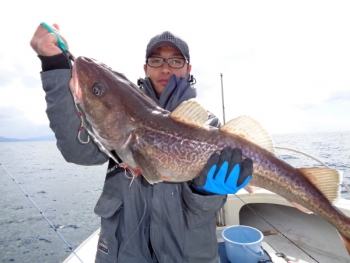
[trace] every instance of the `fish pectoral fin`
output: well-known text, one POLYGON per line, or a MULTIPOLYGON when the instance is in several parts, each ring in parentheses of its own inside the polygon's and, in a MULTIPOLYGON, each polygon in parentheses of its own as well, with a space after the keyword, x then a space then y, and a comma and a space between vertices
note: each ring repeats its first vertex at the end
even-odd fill
POLYGON ((290 204, 302 212, 309 214, 313 214, 313 212, 306 208, 296 203, 289 200, 287 200, 290 204))
POLYGON ((243 188, 251 195, 254 195, 255 193, 256 192, 261 189, 262 189, 262 188, 254 186, 252 186, 248 184, 248 185, 243 188))
POLYGON ((345 236, 338 231, 338 233, 343 243, 344 244, 347 251, 350 256, 350 239, 345 236))
POLYGON ((221 127, 220 131, 239 136, 256 144, 270 152, 274 154, 275 152, 272 139, 268 132, 263 128, 261 124, 252 118, 248 116, 240 116, 231 120, 221 127))
POLYGON ((299 170, 317 189, 332 203, 340 198, 339 183, 340 185, 342 176, 340 171, 334 169, 328 168, 312 167, 314 168, 299 168, 299 170))
POLYGON ((170 115, 171 118, 178 121, 188 124, 201 127, 205 126, 205 122, 208 120, 208 116, 207 112, 197 101, 193 100, 187 100, 180 104, 170 115))
POLYGON ((155 168, 140 150, 136 147, 132 147, 132 152, 134 159, 137 164, 137 165, 142 172, 142 174, 149 183, 153 185, 155 183, 161 182, 163 181, 163 177, 162 176, 155 168))

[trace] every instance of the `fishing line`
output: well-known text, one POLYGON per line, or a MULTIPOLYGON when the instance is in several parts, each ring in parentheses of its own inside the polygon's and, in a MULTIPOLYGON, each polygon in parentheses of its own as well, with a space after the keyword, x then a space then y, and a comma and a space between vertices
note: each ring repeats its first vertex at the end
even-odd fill
POLYGON ((323 165, 328 168, 330 168, 330 167, 320 160, 313 156, 298 150, 292 149, 293 148, 279 147, 276 146, 273 148, 278 149, 279 149, 291 151, 304 155, 312 159, 313 159, 323 165))
MULTIPOLYGON (((274 148, 279 149, 291 151, 304 155, 318 162, 327 168, 331 168, 329 166, 320 160, 313 156, 308 154, 301 151, 290 148, 282 147, 276 147, 274 148)), ((350 194, 350 189, 344 181, 342 181, 342 185, 345 187, 349 194, 350 194)))
POLYGON ((284 237, 292 243, 307 255, 312 259, 317 262, 319 263, 319 261, 318 261, 307 252, 290 239, 285 235, 281 232, 275 227, 265 219, 258 213, 248 204, 237 195, 235 193, 235 196, 245 204, 253 213, 259 217, 273 228, 278 232, 284 237))
MULTIPOLYGON (((141 182, 138 182, 138 180, 134 180, 135 177, 134 176, 130 177, 126 175, 128 179, 135 181, 139 187, 141 195, 143 199, 144 203, 144 209, 143 214, 139 223, 136 228, 132 234, 128 239, 124 246, 121 250, 117 258, 117 262, 119 258, 131 239, 136 233, 145 217, 147 205, 146 199, 144 195, 144 193, 141 186, 141 182)), ((125 174, 128 169, 131 174, 133 174, 132 173, 128 167, 126 170, 125 168, 125 174)), ((129 188, 131 186, 130 184, 129 188)))
MULTIPOLYGON (((91 137, 93 141, 99 148, 99 149, 115 162, 118 166, 118 167, 122 167, 125 169, 125 173, 127 169, 131 174, 133 174, 131 170, 127 168, 116 159, 115 156, 110 153, 96 137, 93 133, 93 132, 88 129, 86 123, 85 125, 84 117, 83 113, 80 110, 77 104, 74 101, 74 105, 76 109, 78 115, 81 121, 81 124, 78 131, 78 140, 83 144, 88 144, 90 141, 90 137, 91 137), (85 128, 86 132, 87 130, 88 136, 87 141, 83 141, 80 136, 81 136, 81 131, 85 128)), ((141 183, 136 180, 135 180, 140 189, 140 192, 144 202, 144 209, 143 214, 139 223, 134 231, 128 239, 124 246, 121 250, 117 258, 117 261, 119 258, 131 239, 136 233, 145 217, 147 206, 147 202, 140 184, 141 183)), ((126 176, 131 180, 130 186, 129 184, 129 188, 133 182, 135 178, 135 176, 130 177, 126 176)), ((74 96, 72 92, 73 98, 74 96)))
MULTIPOLYGON (((79 117, 80 117, 81 121, 81 125, 79 129, 78 136, 79 141, 84 144, 90 143, 89 142, 91 137, 92 139, 102 152, 103 152, 108 156, 116 163, 118 167, 123 167, 125 170, 125 174, 127 170, 128 170, 130 174, 132 174, 133 176, 130 177, 126 175, 128 179, 132 180, 131 181, 129 187, 130 187, 136 177, 133 174, 132 170, 126 167, 117 160, 115 156, 110 153, 95 136, 87 127, 84 122, 84 117, 77 104, 75 104, 76 109, 79 117), (81 133, 81 131, 84 127, 88 134, 88 140, 86 141, 82 141, 80 137, 81 133)), ((121 250, 117 258, 117 261, 133 236, 135 235, 141 224, 145 216, 146 212, 147 204, 146 199, 142 190, 140 183, 136 180, 135 180, 140 189, 140 192, 144 202, 144 209, 143 214, 139 223, 134 231, 128 239, 124 246, 121 250)))
MULTIPOLYGON (((242 200, 239 196, 235 194, 236 197, 250 209, 253 213, 259 217, 273 228, 284 237, 292 243, 307 255, 312 259, 317 262, 320 262, 313 257, 303 249, 285 235, 281 232, 275 227, 265 219, 258 213, 248 204, 242 200)), ((276 147, 275 145, 275 149, 279 149, 283 150, 292 151, 306 156, 318 162, 324 166, 328 168, 330 168, 330 167, 320 160, 313 156, 308 154, 301 151, 290 148, 282 147, 276 147)), ((349 191, 350 194, 350 190, 343 180, 342 185, 343 183, 344 187, 349 191)))
POLYGON ((50 221, 29 196, 17 182, 14 177, 10 174, 2 163, 0 163, 0 164, 8 175, 9 175, 14 182, 20 189, 24 194, 31 202, 39 212, 46 220, 52 228, 59 236, 64 242, 70 250, 79 260, 79 261, 83 263, 83 262, 75 252, 69 244, 63 237, 50 221))
POLYGON ((93 133, 93 132, 89 130, 85 124, 83 114, 79 109, 78 105, 74 103, 78 115, 81 120, 81 126, 79 127, 78 134, 78 139, 82 144, 86 144, 90 142, 90 136, 92 139, 102 152, 104 153, 110 158, 118 164, 121 165, 118 161, 103 145, 96 137, 93 133), (81 132, 84 127, 88 134, 88 138, 87 141, 82 141, 80 137, 81 133, 81 132))
MULTIPOLYGON (((130 187, 133 182, 135 178, 135 176, 131 170, 120 163, 119 162, 115 157, 115 156, 110 153, 95 136, 87 127, 84 122, 84 117, 77 104, 75 104, 75 107, 79 116, 81 120, 81 125, 78 132, 78 138, 81 143, 85 144, 89 143, 91 137, 92 139, 102 152, 103 152, 113 160, 118 166, 119 167, 123 167, 125 170, 125 174, 127 170, 128 170, 131 175, 134 175, 130 177, 126 175, 128 179, 132 180, 131 181, 129 187, 130 187), (81 133, 81 132, 84 127, 88 134, 88 140, 86 141, 82 141, 80 137, 81 133)), ((140 184, 141 183, 136 180, 135 180, 139 188, 140 188, 140 192, 144 202, 144 209, 143 214, 139 223, 134 231, 128 239, 124 246, 121 250, 117 258, 117 261, 128 244, 129 242, 136 233, 144 219, 146 213, 147 205, 146 199, 140 184)))

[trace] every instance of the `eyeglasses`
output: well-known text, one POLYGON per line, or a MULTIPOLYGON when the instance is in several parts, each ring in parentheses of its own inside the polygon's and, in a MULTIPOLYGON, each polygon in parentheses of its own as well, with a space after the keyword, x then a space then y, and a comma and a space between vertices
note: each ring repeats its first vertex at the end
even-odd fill
POLYGON ((162 67, 165 61, 168 63, 169 67, 177 69, 184 67, 184 66, 187 61, 183 58, 176 58, 178 57, 170 58, 166 59, 161 57, 149 57, 146 62, 148 66, 156 68, 161 67, 162 67))

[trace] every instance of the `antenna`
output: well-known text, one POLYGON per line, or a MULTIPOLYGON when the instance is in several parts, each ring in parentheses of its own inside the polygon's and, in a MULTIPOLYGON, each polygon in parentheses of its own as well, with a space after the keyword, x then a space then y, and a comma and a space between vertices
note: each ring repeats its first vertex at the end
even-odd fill
MULTIPOLYGON (((221 227, 226 226, 225 214, 225 210, 223 206, 217 213, 217 226, 221 227)), ((223 117, 223 123, 225 126, 225 114, 224 99, 223 82, 223 75, 224 74, 220 73, 221 79, 221 83, 222 99, 223 117)))
POLYGON ((223 116, 223 124, 227 123, 225 121, 225 110, 224 101, 224 97, 223 82, 223 75, 224 74, 220 73, 221 79, 221 86, 222 96, 222 100, 223 116))

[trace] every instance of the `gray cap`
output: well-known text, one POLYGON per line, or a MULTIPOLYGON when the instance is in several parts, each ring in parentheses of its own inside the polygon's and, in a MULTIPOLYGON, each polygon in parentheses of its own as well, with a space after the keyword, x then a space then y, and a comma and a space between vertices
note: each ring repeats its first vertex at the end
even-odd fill
POLYGON ((152 38, 149 42, 146 49, 146 59, 148 58, 153 51, 159 47, 164 46, 170 46, 180 50, 183 56, 188 62, 189 63, 190 61, 189 48, 186 42, 184 41, 180 38, 174 35, 170 32, 166 31, 152 38))

